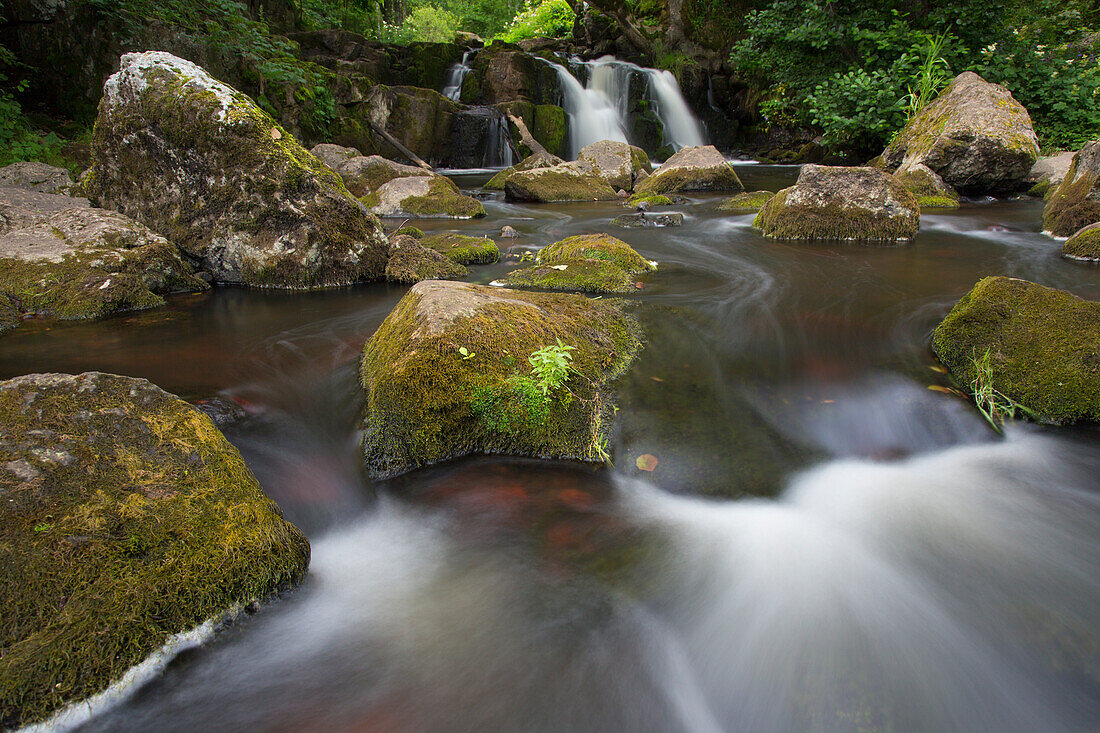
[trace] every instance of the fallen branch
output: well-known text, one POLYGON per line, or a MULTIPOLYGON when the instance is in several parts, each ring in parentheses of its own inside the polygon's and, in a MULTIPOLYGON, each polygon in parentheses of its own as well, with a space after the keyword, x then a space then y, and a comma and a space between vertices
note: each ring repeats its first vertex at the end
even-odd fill
POLYGON ((369 124, 372 130, 418 166, 430 172, 433 168, 429 165, 384 129, 371 122, 369 124))

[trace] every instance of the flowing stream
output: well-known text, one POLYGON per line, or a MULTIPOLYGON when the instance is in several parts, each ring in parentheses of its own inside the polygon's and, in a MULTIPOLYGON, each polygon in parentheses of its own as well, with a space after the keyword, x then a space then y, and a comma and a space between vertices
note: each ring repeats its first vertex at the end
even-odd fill
MULTIPOLYGON (((607 222, 623 210, 618 203, 526 206, 489 197, 484 221, 418 221, 423 229, 495 234, 506 223, 522 237, 500 241, 510 259, 472 271, 475 282, 489 282, 517 264, 517 255, 573 234, 609 230, 661 265, 634 297, 648 346, 619 385, 613 469, 497 457, 471 457, 374 485, 359 474, 356 368, 360 348, 407 289, 383 284, 304 295, 228 289, 173 300, 163 309, 88 323, 28 322, 0 340, 0 378, 29 372, 102 370, 144 377, 189 400, 229 399, 246 413, 225 429, 269 494, 311 538, 314 558, 305 584, 174 660, 159 677, 79 727, 83 731, 844 731, 1093 731, 1100 713, 1100 430, 1016 424, 998 437, 965 400, 927 387, 949 385, 927 347, 931 330, 960 296, 985 274, 1015 275, 1100 300, 1099 270, 1060 258, 1060 245, 1039 233, 1041 201, 970 202, 955 212, 925 214, 915 241, 895 248, 839 243, 793 244, 766 240, 751 228, 752 215, 727 217, 712 209, 719 197, 699 195, 683 206, 683 228, 615 230, 607 222), (635 467, 642 454, 657 457, 652 473, 635 467)), ((791 185, 796 168, 746 165, 738 169, 749 190, 791 185)), ((483 174, 454 176, 466 190, 489 178, 483 174)))

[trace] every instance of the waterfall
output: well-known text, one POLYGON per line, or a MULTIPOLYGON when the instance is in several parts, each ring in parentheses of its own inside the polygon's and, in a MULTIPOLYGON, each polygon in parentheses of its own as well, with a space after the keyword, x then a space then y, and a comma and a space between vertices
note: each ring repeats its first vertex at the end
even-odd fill
POLYGON ((463 55, 461 62, 452 65, 448 70, 444 85, 442 90, 442 94, 449 99, 456 101, 460 101, 461 91, 461 87, 464 79, 471 69, 468 63, 472 52, 471 50, 466 50, 463 55))
POLYGON ((570 155, 574 158, 585 145, 604 139, 631 142, 628 133, 632 102, 643 93, 651 104, 663 127, 662 144, 677 148, 706 144, 706 137, 702 127, 689 108, 674 76, 668 71, 642 67, 607 56, 592 61, 582 61, 576 58, 569 59, 569 64, 588 80, 583 85, 576 75, 563 65, 540 59, 554 68, 558 75, 564 108, 570 120, 570 155), (632 82, 637 82, 636 93, 632 95, 632 82))
POLYGON ((482 163, 483 167, 495 168, 497 167, 504 168, 512 166, 516 163, 512 150, 511 134, 504 115, 499 112, 490 120, 482 163))

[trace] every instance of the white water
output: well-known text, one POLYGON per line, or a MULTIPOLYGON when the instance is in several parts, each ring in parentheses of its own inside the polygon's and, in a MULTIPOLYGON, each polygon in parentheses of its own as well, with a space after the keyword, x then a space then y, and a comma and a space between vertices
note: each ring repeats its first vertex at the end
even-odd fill
POLYGON ((469 58, 472 52, 468 50, 464 52, 461 62, 452 65, 448 70, 444 85, 441 93, 450 100, 459 101, 461 96, 461 89, 464 78, 472 68, 468 65, 469 58))

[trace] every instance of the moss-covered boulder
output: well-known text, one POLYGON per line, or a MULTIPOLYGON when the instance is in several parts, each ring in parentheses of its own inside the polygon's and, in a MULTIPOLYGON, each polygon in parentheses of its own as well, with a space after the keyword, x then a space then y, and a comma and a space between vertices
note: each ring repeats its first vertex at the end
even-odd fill
POLYGON ((1068 237, 1087 225, 1100 221, 1100 141, 1092 141, 1075 154, 1065 177, 1049 196, 1043 212, 1043 227, 1056 237, 1068 237))
POLYGON ((452 282, 428 281, 415 284, 365 345, 361 368, 361 383, 366 395, 364 455, 368 472, 375 477, 387 477, 471 453, 499 453, 589 461, 601 459, 612 416, 611 381, 625 370, 640 347, 639 328, 620 302, 569 295, 524 292, 452 282), (563 383, 543 393, 533 375, 529 357, 538 350, 560 344, 572 349, 571 369, 563 383))
POLYGON ((89 207, 86 199, 0 187, 0 298, 18 313, 76 319, 101 317, 123 311, 163 306, 163 295, 175 292, 193 292, 208 289, 208 284, 198 278, 175 246, 145 226, 117 212, 89 207))
MULTIPOLYGON (((340 176, 348 190, 354 196, 362 198, 375 192, 388 182, 401 178, 418 177, 431 178, 439 176, 431 171, 418 167, 398 163, 376 155, 340 157, 340 153, 331 149, 339 146, 324 146, 330 149, 323 151, 326 158, 333 162, 327 163, 340 176)), ((344 148, 345 151, 353 151, 353 148, 344 148)))
POLYGON ((614 189, 596 172, 591 164, 580 162, 573 162, 560 164, 550 167, 541 167, 523 171, 515 171, 505 179, 505 194, 507 199, 521 201, 544 202, 603 201, 614 200, 618 198, 614 189))
POLYGON ((917 163, 912 165, 904 166, 896 172, 896 177, 906 189, 915 196, 921 208, 957 208, 959 204, 959 194, 948 185, 933 171, 922 163, 917 163))
POLYGON ((1100 221, 1083 228, 1070 237, 1063 245, 1063 256, 1071 259, 1094 262, 1100 262, 1100 221))
POLYGON ((0 718, 6 726, 38 722, 60 707, 97 693, 176 634, 194 627, 234 606, 265 596, 300 579, 308 565, 309 545, 303 534, 283 519, 277 506, 266 497, 239 454, 202 412, 144 380, 99 373, 33 374, 0 382, 0 579, 0 600, 4 621, 0 627, 0 718))
POLYGON ((635 280, 638 275, 655 270, 658 264, 644 258, 625 242, 607 234, 589 234, 570 237, 545 247, 537 253, 535 265, 514 271, 494 283, 507 287, 593 293, 610 293, 625 294, 636 290, 635 280))
POLYGON ((425 246, 443 255, 454 262, 464 265, 482 265, 496 263, 500 257, 499 247, 493 239, 486 237, 477 237, 447 232, 424 236, 420 242, 425 246))
POLYGON ((217 80, 192 63, 163 52, 124 54, 120 70, 106 81, 93 136, 93 165, 81 183, 94 204, 119 211, 159 232, 197 260, 219 282, 282 288, 326 287, 382 278, 388 246, 378 223, 347 191, 339 177, 306 150, 248 97, 217 80))
POLYGON ((374 191, 362 196, 361 201, 376 215, 382 217, 419 218, 444 218, 467 219, 485 216, 486 212, 482 204, 474 198, 464 195, 450 179, 440 175, 422 176, 417 175, 389 180, 374 191))
POLYGON ((733 167, 714 146, 693 146, 683 148, 670 157, 653 173, 636 185, 633 201, 653 195, 687 191, 722 192, 736 193, 745 190, 733 167))
POLYGON ((31 162, 16 162, 0 168, 0 187, 9 187, 20 188, 40 193, 55 194, 70 194, 74 187, 74 182, 68 170, 38 162, 31 162))
POLYGON ((615 189, 629 191, 633 189, 635 175, 640 171, 644 171, 648 174, 652 172, 652 166, 647 154, 642 149, 623 142, 605 140, 589 144, 579 151, 578 160, 590 163, 598 174, 615 189))
POLYGON ((398 234, 390 239, 390 248, 386 271, 387 281, 410 284, 425 280, 464 279, 468 274, 467 269, 461 264, 426 246, 412 236, 398 234))
POLYGON ((723 200, 717 204, 716 208, 720 211, 737 212, 750 212, 757 211, 768 201, 775 196, 774 192, 762 190, 761 191, 745 192, 723 200))
POLYGON ((357 148, 328 143, 320 143, 311 148, 309 152, 330 168, 339 173, 339 169, 341 165, 352 158, 363 157, 361 152, 357 148))
POLYGON ((1019 188, 1039 156, 1039 146, 1028 112, 1005 87, 987 82, 973 72, 963 72, 918 114, 911 119, 885 150, 884 155, 889 170, 895 170, 904 165, 924 164, 957 191, 965 194, 999 192, 1019 188))
POLYGON ((784 239, 882 240, 889 241, 910 239, 916 234, 919 224, 920 208, 914 196, 893 176, 869 167, 839 167, 806 165, 801 170, 795 186, 780 191, 761 208, 752 224, 766 236, 784 239))
POLYGON ((970 387, 978 376, 976 362, 988 352, 992 387, 1005 396, 1052 422, 1100 421, 1100 303, 1085 300, 1070 293, 1018 279, 1003 277, 986 277, 957 303, 933 334, 932 348, 960 384, 970 387))
POLYGON ((1031 186, 1027 192, 1031 195, 1045 198, 1051 192, 1063 181, 1071 167, 1075 152, 1063 152, 1055 155, 1040 157, 1030 171, 1025 182, 1031 186))
POLYGON ((566 162, 555 155, 538 152, 523 159, 520 163, 502 170, 493 176, 482 188, 490 190, 504 190, 507 178, 514 172, 531 170, 539 168, 548 168, 566 162))

